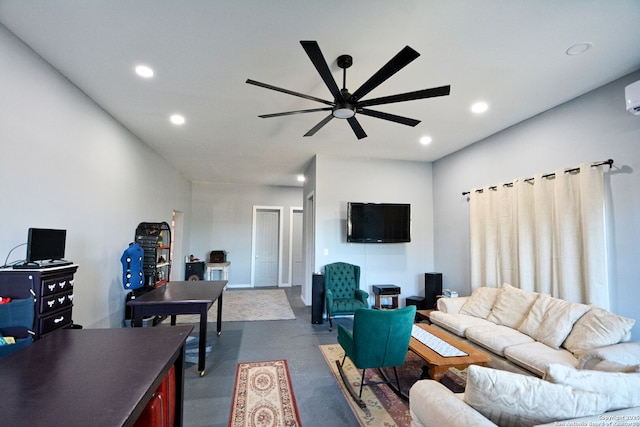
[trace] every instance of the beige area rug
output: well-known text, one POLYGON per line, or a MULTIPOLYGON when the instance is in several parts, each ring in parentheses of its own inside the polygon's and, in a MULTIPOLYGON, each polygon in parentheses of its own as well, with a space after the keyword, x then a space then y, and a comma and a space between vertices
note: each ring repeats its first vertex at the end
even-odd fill
MULTIPOLYGON (((222 321, 250 321, 273 320, 291 320, 296 318, 284 290, 280 289, 268 289, 264 290, 225 290, 223 294, 222 321)), ((178 315, 176 323, 199 323, 200 319, 200 315, 178 315)), ((208 312, 208 322, 217 322, 217 302, 215 302, 208 312)))
POLYGON ((239 363, 237 367, 236 378, 229 422, 230 427, 300 427, 300 421, 286 360, 271 361, 244 363, 239 363))

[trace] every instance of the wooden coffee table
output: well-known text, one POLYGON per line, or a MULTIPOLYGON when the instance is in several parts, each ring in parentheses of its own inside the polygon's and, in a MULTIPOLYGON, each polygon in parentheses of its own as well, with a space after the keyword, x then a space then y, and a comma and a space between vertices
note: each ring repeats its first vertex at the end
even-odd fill
POLYGON ((430 378, 437 381, 440 381, 448 369, 453 367, 461 370, 473 364, 477 365, 484 366, 491 360, 490 356, 459 340, 452 337, 446 333, 430 325, 424 324, 417 324, 415 325, 438 337, 455 347, 469 355, 466 356, 444 357, 412 337, 409 344, 409 350, 412 351, 425 361, 430 378))

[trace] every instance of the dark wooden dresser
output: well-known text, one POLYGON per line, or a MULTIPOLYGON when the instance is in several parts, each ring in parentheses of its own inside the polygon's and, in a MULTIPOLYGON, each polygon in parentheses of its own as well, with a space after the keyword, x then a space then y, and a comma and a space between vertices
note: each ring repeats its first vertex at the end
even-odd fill
POLYGON ((35 315, 32 329, 34 341, 55 330, 70 326, 73 322, 72 318, 74 283, 74 275, 78 268, 77 264, 64 266, 41 269, 0 269, 0 296, 21 299, 34 298, 35 308, 35 315))

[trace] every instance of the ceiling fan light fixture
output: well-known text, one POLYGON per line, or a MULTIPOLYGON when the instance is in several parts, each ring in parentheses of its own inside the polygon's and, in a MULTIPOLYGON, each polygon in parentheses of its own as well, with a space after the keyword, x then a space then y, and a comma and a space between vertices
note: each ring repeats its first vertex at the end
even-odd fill
POLYGON ((353 106, 347 103, 338 103, 333 110, 332 113, 333 116, 340 119, 347 119, 353 117, 355 114, 355 110, 353 106))

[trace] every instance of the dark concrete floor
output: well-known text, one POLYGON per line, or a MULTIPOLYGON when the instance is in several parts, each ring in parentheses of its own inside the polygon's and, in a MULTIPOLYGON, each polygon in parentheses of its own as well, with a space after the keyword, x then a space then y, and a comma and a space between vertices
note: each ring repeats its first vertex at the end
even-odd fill
POLYGON ((184 425, 189 427, 202 426, 228 426, 237 364, 243 362, 283 359, 287 361, 302 426, 359 426, 358 422, 319 350, 318 345, 337 343, 337 324, 343 324, 351 329, 352 318, 334 319, 334 331, 329 331, 327 322, 317 325, 311 323, 311 308, 304 306, 300 297, 301 287, 296 286, 285 289, 297 320, 246 322, 223 322, 221 337, 216 336, 215 324, 208 324, 208 342, 212 344, 212 351, 206 362, 206 375, 200 378, 196 365, 188 364, 185 375, 184 425))

